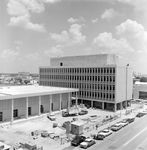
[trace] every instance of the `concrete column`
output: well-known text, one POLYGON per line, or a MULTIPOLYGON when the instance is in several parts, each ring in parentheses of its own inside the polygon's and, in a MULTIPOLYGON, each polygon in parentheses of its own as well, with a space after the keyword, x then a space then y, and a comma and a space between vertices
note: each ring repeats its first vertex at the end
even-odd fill
POLYGON ((71 96, 70 95, 72 94, 68 93, 68 108, 70 108, 71 96))
POLYGON ((114 112, 116 112, 117 108, 117 104, 115 102, 114 104, 114 112))
POLYGON ((11 124, 13 121, 14 116, 13 118, 14 109, 14 101, 15 100, 11 99, 11 124))
POLYGON ((28 117, 28 97, 26 97, 26 120, 28 117))
POLYGON ((38 107, 38 113, 39 117, 41 113, 40 106, 41 108, 41 96, 39 96, 38 107))
POLYGON ((61 104, 62 106, 62 94, 60 92, 60 101, 59 108, 60 112, 62 108, 61 104))
POLYGON ((104 102, 102 102, 102 110, 104 110, 104 102))
POLYGON ((78 104, 78 100, 77 91, 76 94, 76 107, 78 104))
POLYGON ((81 99, 81 103, 83 104, 83 99, 81 99))
POLYGON ((52 95, 50 95, 50 114, 52 111, 52 95))
POLYGON ((120 102, 120 110, 122 110, 122 102, 120 102))
POLYGON ((93 101, 91 99, 91 108, 93 108, 93 101))
POLYGON ((125 102, 125 107, 127 110, 127 99, 125 102))

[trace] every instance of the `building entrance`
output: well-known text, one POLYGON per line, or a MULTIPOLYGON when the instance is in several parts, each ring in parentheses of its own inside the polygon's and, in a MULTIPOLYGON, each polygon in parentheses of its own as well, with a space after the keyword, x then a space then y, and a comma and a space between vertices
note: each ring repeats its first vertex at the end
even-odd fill
POLYGON ((41 113, 44 113, 44 108, 42 104, 41 107, 41 113))
POLYGON ((28 107, 28 114, 30 117, 31 113, 31 107, 28 107))
POLYGON ((3 121, 3 112, 0 112, 0 121, 3 121))

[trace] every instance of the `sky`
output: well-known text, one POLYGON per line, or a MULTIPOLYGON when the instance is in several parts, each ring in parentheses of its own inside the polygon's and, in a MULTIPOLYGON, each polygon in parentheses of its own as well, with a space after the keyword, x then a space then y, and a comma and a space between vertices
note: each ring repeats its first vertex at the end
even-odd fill
POLYGON ((39 73, 39 66, 49 66, 51 57, 71 56, 80 55, 91 55, 107 53, 119 56, 119 64, 124 65, 128 64, 133 68, 133 72, 144 74, 147 74, 147 0, 0 0, 0 73, 15 73, 23 71, 33 73, 39 73))

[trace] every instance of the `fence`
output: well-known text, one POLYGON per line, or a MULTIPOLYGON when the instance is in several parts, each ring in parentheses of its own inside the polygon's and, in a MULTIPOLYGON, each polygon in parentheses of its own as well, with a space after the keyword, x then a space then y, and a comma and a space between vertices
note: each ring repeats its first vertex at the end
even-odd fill
MULTIPOLYGON (((96 130, 100 127, 109 123, 121 117, 121 114, 117 114, 113 116, 111 116, 108 118, 106 118, 101 121, 97 121, 92 123, 92 120, 91 122, 90 120, 91 125, 90 123, 88 126, 84 127, 84 132, 88 132, 93 130, 96 129, 96 130)), ((88 124, 87 122, 86 126, 87 124, 88 124)))
POLYGON ((144 107, 142 106, 137 106, 137 107, 127 110, 126 109, 125 115, 127 115, 131 114, 131 113, 136 111, 144 107))

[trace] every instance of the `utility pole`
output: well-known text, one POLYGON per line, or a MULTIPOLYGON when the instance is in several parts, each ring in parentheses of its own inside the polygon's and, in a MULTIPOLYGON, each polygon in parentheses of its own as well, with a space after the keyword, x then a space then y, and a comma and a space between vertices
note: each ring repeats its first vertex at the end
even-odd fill
POLYGON ((128 68, 129 64, 127 64, 126 67, 126 111, 127 109, 127 90, 128 78, 128 68))

